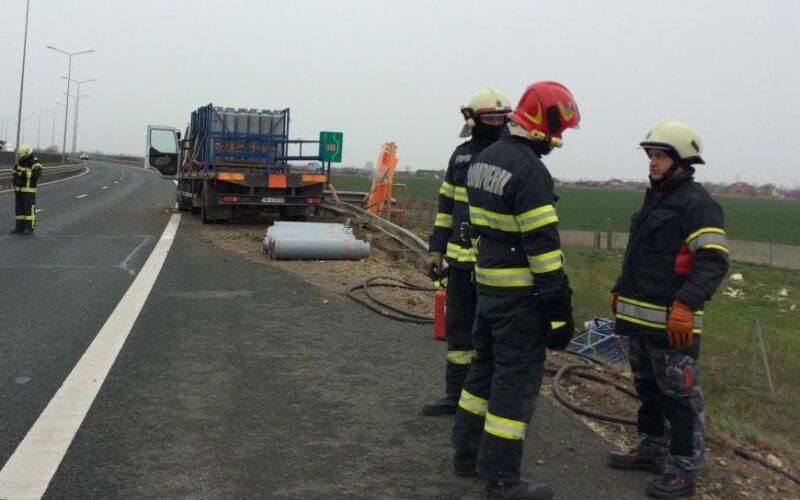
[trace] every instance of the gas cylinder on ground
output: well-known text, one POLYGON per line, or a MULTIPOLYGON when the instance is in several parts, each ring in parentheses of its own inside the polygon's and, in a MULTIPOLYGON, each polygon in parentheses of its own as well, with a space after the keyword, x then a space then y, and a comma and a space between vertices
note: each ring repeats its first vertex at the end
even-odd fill
POLYGON ((434 337, 438 340, 442 341, 446 340, 445 320, 446 300, 446 288, 441 287, 436 290, 435 297, 434 320, 434 337))

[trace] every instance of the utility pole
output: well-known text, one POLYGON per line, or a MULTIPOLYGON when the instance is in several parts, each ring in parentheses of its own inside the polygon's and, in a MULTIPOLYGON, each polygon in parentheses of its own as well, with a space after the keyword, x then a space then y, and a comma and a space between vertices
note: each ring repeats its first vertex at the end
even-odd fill
POLYGON ((32 113, 34 116, 38 118, 38 128, 37 137, 36 150, 38 151, 40 150, 41 128, 41 121, 42 117, 47 116, 43 114, 33 113, 32 113))
POLYGON ((73 56, 82 54, 93 53, 94 49, 70 53, 49 45, 48 44, 47 48, 61 53, 68 56, 69 63, 68 63, 67 90, 66 94, 68 96, 66 101, 64 127, 62 147, 62 163, 66 163, 66 136, 67 132, 69 95, 71 76, 71 60, 73 56))
POLYGON ((55 111, 48 109, 46 111, 52 114, 51 142, 50 146, 54 147, 56 146, 55 141, 55 118, 56 114, 58 114, 62 111, 55 111))
POLYGON ((25 28, 24 33, 23 54, 20 87, 20 94, 18 111, 17 122, 16 146, 19 147, 20 141, 20 132, 22 117, 23 96, 25 67, 27 43, 28 20, 30 0, 27 0, 26 7, 25 28))
MULTIPOLYGON (((71 80, 72 82, 77 84, 77 92, 75 96, 76 101, 74 117, 72 145, 72 156, 74 157, 76 151, 77 135, 78 120, 79 106, 79 102, 81 97, 88 97, 90 94, 82 95, 80 93, 80 88, 81 84, 96 81, 96 79, 88 79, 80 81, 75 80, 71 80)), ((61 77, 64 78, 69 80, 69 77, 61 77)), ((71 96, 67 95, 67 100, 71 96)))

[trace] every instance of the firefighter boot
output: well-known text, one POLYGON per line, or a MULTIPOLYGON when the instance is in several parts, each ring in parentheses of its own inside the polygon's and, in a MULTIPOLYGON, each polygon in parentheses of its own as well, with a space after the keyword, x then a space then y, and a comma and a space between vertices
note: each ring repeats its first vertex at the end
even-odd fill
POLYGON ((452 415, 456 413, 459 398, 455 396, 445 396, 433 402, 423 405, 422 414, 426 416, 433 416, 452 415))
POLYGON ((649 483, 646 490, 649 495, 656 498, 677 498, 683 496, 692 496, 695 492, 695 480, 692 478, 671 473, 666 473, 649 483))
POLYGON ((474 477, 478 475, 476 467, 477 465, 477 457, 473 455, 455 453, 453 459, 453 471, 455 475, 463 477, 474 477))
POLYGON ((553 491, 547 484, 532 484, 522 480, 513 483, 494 481, 490 480, 486 488, 487 500, 504 500, 508 499, 525 500, 550 500, 553 496, 553 491))
POLYGON ((22 229, 17 228, 10 230, 10 234, 23 234, 24 230, 22 229))
POLYGON ((640 470, 649 472, 655 474, 660 474, 664 471, 665 455, 658 453, 649 453, 638 448, 632 448, 627 452, 612 451, 609 455, 608 460, 608 465, 614 468, 625 470, 640 470))

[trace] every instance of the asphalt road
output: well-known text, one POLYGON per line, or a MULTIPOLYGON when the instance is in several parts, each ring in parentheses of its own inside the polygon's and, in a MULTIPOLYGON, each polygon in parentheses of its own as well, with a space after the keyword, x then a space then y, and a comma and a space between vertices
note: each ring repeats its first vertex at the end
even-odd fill
MULTIPOLYGON (((461 498, 483 498, 481 480, 459 478, 450 473, 450 418, 421 417, 421 404, 441 394, 444 346, 433 339, 429 327, 393 322, 280 269, 247 261, 210 243, 198 219, 184 215, 166 262, 126 342, 44 495, 50 499, 461 498)), ((136 168, 98 165, 81 178, 40 188, 40 225, 34 237, 0 235, 0 309, 2 316, 0 363, 0 464, 4 464, 105 321, 142 266, 171 214, 174 185, 136 168)), ((641 498, 647 475, 615 472, 602 465, 610 446, 561 408, 541 399, 526 441, 525 476, 551 483, 559 498, 641 498)), ((11 207, 11 195, 0 193, 0 205, 11 207)))

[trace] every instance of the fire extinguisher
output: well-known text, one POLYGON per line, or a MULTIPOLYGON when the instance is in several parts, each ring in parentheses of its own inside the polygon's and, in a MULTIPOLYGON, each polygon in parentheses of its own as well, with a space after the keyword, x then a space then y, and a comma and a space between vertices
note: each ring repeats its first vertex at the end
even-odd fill
POLYGON ((434 283, 437 288, 435 295, 434 320, 434 335, 435 339, 442 341, 446 340, 445 320, 446 302, 446 287, 442 286, 438 280, 434 283))

